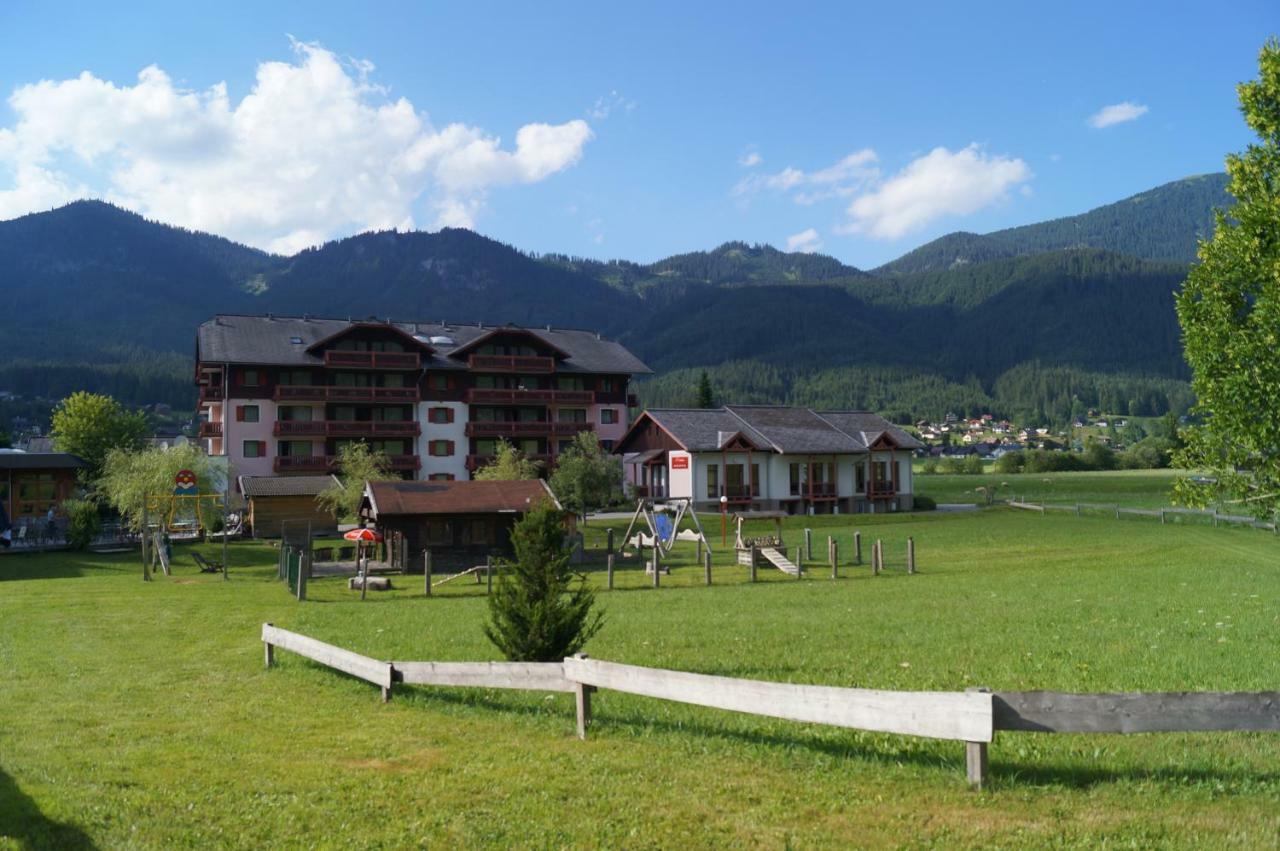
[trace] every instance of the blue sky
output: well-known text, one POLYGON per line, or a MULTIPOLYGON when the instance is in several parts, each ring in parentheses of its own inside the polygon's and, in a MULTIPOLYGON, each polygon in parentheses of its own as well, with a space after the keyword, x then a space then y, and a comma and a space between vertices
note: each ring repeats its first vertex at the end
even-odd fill
POLYGON ((83 195, 105 196, 148 215, 281 251, 371 227, 464 225, 527 250, 648 261, 737 239, 820 251, 871 268, 950 230, 984 231, 1076 213, 1187 175, 1220 170, 1224 154, 1250 141, 1235 105, 1234 84, 1255 76, 1257 50, 1280 26, 1275 2, 1152 4, 910 4, 897 11, 884 4, 431 4, 221 3, 213 12, 186 11, 173 4, 8 4, 1 5, 0 219, 83 195))

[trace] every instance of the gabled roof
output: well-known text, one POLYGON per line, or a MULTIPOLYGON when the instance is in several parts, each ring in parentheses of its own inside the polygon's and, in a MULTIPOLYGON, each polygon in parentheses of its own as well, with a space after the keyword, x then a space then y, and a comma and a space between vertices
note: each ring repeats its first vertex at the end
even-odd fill
MULTIPOLYGON (((739 436, 761 451, 770 451, 782 454, 846 454, 866 452, 877 439, 885 437, 902 449, 920 448, 922 444, 877 414, 866 412, 818 412, 810 409, 775 406, 734 406, 710 409, 647 409, 644 414, 690 452, 713 452, 722 450, 732 438, 739 436)), ((618 444, 615 451, 624 451, 629 436, 637 429, 635 424, 618 444)))
POLYGON ((78 469, 87 466, 83 460, 76 456, 69 453, 48 452, 0 451, 0 469, 11 470, 40 470, 63 469, 78 469))
POLYGON ((239 480, 242 493, 247 497, 306 496, 315 496, 335 485, 342 487, 341 482, 334 475, 316 475, 314 476, 240 476, 239 480))
POLYGON ((647 374, 653 372, 625 347, 592 331, 548 328, 527 329, 510 326, 460 325, 429 322, 389 322, 328 318, 221 314, 199 325, 197 333, 197 360, 202 362, 294 366, 320 366, 323 362, 322 356, 311 350, 316 344, 354 327, 376 327, 387 325, 434 350, 434 354, 423 353, 423 368, 438 370, 466 370, 466 360, 452 357, 455 352, 464 351, 479 339, 498 331, 524 330, 533 333, 550 348, 563 352, 566 357, 557 364, 558 373, 647 374), (301 343, 291 342, 296 336, 301 343))
POLYGON ((417 338, 395 325, 390 325, 384 322, 370 321, 358 321, 349 324, 333 333, 307 346, 307 351, 313 353, 321 351, 330 344, 354 332, 364 329, 380 330, 387 331, 404 341, 411 351, 415 350, 429 354, 435 351, 426 341, 417 338))
POLYGON ((549 341, 533 330, 513 325, 508 325, 495 328, 450 351, 449 357, 459 358, 477 348, 493 338, 505 335, 512 335, 525 337, 549 349, 556 355, 557 359, 564 359, 568 357, 568 353, 549 341))
POLYGON ((507 513, 524 513, 543 499, 551 499, 558 509, 562 507, 544 480, 521 481, 391 481, 366 483, 364 500, 371 507, 371 517, 375 519, 381 516, 507 513))

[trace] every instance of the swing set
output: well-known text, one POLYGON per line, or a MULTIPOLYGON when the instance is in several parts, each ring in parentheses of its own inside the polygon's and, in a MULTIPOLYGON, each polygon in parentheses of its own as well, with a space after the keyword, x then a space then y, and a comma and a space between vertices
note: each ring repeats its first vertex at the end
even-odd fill
MULTIPOLYGON (((635 546, 642 557, 645 545, 653 548, 660 562, 670 553, 677 540, 693 541, 699 544, 699 554, 704 546, 707 553, 712 551, 691 499, 668 499, 663 509, 656 508, 650 499, 637 499, 636 509, 622 538, 623 547, 635 546), (690 520, 694 530, 680 531, 680 526, 686 518, 690 520), (640 525, 643 520, 643 525, 633 539, 632 532, 640 525), (647 540, 643 529, 648 528, 647 540)), ((646 573, 651 573, 654 568, 653 560, 646 560, 646 573)))

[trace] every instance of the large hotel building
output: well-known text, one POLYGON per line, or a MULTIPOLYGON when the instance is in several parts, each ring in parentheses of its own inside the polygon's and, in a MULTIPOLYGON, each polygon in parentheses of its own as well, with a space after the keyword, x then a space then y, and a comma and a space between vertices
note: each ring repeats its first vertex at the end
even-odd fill
POLYGON ((628 386, 633 376, 651 371, 624 347, 593 332, 579 330, 301 317, 220 315, 200 325, 196 343, 196 378, 199 389, 199 435, 211 456, 226 456, 236 476, 267 476, 330 471, 343 444, 360 440, 385 453, 406 479, 465 479, 493 456, 498 439, 506 439, 529 456, 551 464, 578 432, 592 429, 609 450, 628 428, 628 409, 636 405, 628 386))

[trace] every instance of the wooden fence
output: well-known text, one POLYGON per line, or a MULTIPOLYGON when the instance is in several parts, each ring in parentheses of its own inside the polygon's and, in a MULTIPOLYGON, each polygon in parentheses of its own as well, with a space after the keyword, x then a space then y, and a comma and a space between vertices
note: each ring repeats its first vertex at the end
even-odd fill
POLYGON ((1248 515, 1222 514, 1215 510, 1208 510, 1168 507, 1153 509, 1128 508, 1115 504, 1080 503, 1068 504, 1051 504, 1043 502, 1036 503, 1014 498, 1008 502, 1009 507, 1045 513, 1051 511, 1074 512, 1076 516, 1081 516, 1084 511, 1099 512, 1111 515, 1118 519, 1125 515, 1158 518, 1162 526, 1171 519, 1182 516, 1209 518, 1215 528, 1221 523, 1241 525, 1246 525, 1275 533, 1280 532, 1280 524, 1260 520, 1248 515))
POLYGON ((576 697, 578 736, 584 739, 591 720, 591 695, 597 688, 760 716, 879 732, 966 742, 967 780, 972 787, 980 789, 988 774, 987 749, 997 731, 1044 733, 1118 733, 1234 731, 1280 731, 1280 692, 1227 693, 1205 692, 1081 694, 1039 691, 995 692, 977 687, 963 692, 888 691, 760 681, 635 666, 577 656, 553 663, 388 662, 372 659, 266 623, 261 627, 267 667, 274 662, 273 649, 277 646, 379 686, 384 701, 390 700, 395 683, 452 687, 498 688, 573 693, 576 697))

